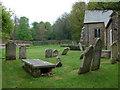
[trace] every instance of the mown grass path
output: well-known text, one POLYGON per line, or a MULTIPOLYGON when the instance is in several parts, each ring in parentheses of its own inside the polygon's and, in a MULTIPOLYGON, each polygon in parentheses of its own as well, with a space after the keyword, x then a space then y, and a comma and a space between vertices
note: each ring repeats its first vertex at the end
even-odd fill
MULTIPOLYGON (((63 66, 62 67, 53 69, 53 71, 56 75, 48 77, 32 78, 34 77, 32 77, 22 69, 22 67, 24 63, 19 60, 19 59, 12 61, 8 61, 2 60, 2 87, 5 88, 44 88, 117 88, 118 86, 118 64, 120 63, 114 64, 110 64, 110 59, 102 59, 101 62, 101 67, 99 70, 90 72, 83 75, 78 75, 77 73, 82 61, 79 58, 82 53, 81 51, 69 51, 67 55, 62 56, 61 54, 64 48, 65 47, 61 47, 58 45, 52 45, 48 46, 35 46, 27 47, 27 59, 39 59, 53 63, 57 63, 56 58, 57 57, 49 58, 45 58, 45 49, 50 48, 59 50, 59 54, 61 57, 63 64, 63 66)), ((5 52, 3 48, 3 57, 5 56, 4 52, 5 52)), ((18 57, 18 47, 17 49, 17 59, 18 57)))

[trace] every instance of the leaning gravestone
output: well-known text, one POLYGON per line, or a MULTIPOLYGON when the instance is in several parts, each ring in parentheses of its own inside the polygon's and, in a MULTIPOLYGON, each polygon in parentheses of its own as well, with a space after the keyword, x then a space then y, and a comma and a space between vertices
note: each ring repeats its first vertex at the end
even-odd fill
POLYGON ((91 62, 93 57, 93 46, 92 45, 88 47, 90 48, 86 51, 85 52, 83 55, 83 59, 82 64, 80 67, 79 72, 78 70, 78 74, 81 74, 86 73, 90 71, 91 62))
POLYGON ((70 48, 65 48, 63 52, 62 51, 62 55, 66 55, 69 49, 70 48))
POLYGON ((114 42, 111 46, 111 52, 112 50, 111 55, 111 64, 117 63, 116 62, 118 58, 117 43, 118 42, 114 42))
POLYGON ((96 41, 94 48, 94 53, 92 62, 91 67, 92 72, 93 71, 99 69, 100 67, 101 54, 102 50, 102 43, 101 39, 98 38, 96 41))
POLYGON ((14 42, 10 41, 7 43, 6 44, 6 60, 16 60, 16 44, 14 42))
POLYGON ((83 50, 83 48, 80 42, 78 43, 79 45, 79 47, 82 52, 83 50))
POLYGON ((47 49, 45 52, 45 58, 49 58, 53 56, 52 53, 53 53, 52 49, 47 49))
POLYGON ((19 59, 26 59, 26 47, 24 46, 20 46, 19 51, 19 59))
POLYGON ((58 56, 59 53, 58 50, 54 50, 53 53, 53 57, 58 56))

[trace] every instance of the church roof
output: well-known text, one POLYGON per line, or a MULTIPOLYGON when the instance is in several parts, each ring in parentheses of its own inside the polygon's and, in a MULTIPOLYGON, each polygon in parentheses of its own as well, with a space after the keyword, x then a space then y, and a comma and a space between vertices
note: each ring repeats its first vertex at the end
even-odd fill
POLYGON ((112 10, 86 10, 85 13, 84 23, 94 23, 103 22, 105 24, 105 28, 106 27, 110 19, 110 17, 113 12, 112 10))

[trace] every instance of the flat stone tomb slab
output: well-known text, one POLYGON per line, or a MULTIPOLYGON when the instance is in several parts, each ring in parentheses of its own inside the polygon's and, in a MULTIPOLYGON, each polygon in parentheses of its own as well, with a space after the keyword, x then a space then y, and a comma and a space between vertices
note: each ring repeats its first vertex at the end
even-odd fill
POLYGON ((53 70, 51 69, 56 67, 56 65, 49 62, 43 61, 39 59, 22 59, 22 60, 25 64, 23 67, 26 71, 30 73, 33 77, 39 77, 44 73, 48 74, 49 73, 53 70))

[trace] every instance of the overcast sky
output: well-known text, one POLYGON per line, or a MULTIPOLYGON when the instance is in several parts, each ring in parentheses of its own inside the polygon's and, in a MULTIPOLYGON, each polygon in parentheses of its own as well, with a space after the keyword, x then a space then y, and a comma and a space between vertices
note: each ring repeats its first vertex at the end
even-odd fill
POLYGON ((47 21, 51 23, 52 24, 56 21, 59 16, 60 16, 65 12, 69 13, 71 11, 72 7, 73 4, 78 1, 83 1, 81 0, 2 0, 3 4, 4 5, 8 8, 12 8, 10 9, 15 12, 15 13, 18 17, 25 16, 28 18, 29 18, 29 22, 31 23, 35 21, 39 22, 42 21, 46 22, 47 21))

